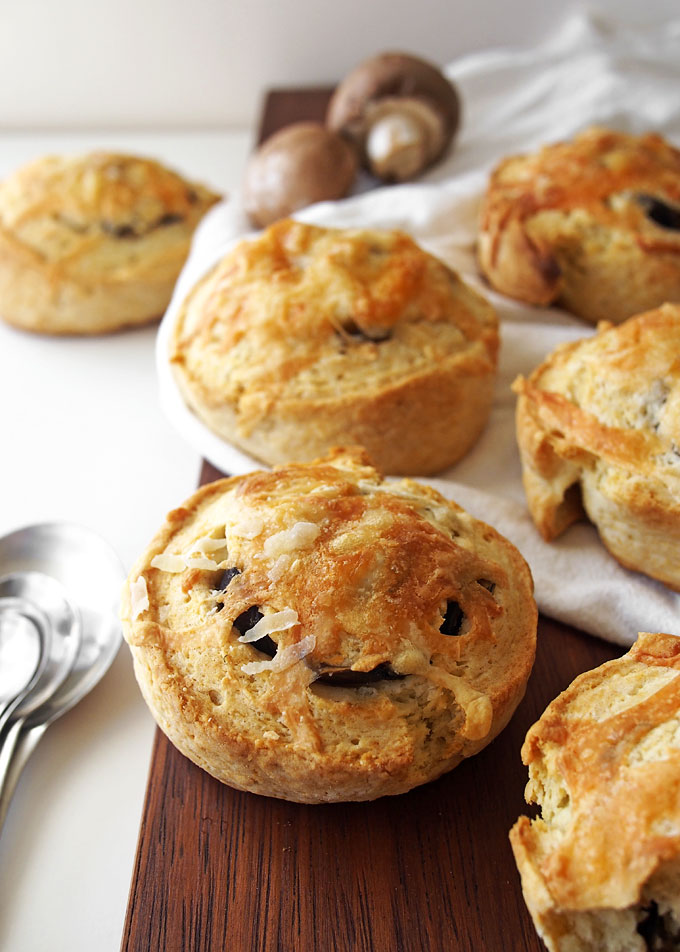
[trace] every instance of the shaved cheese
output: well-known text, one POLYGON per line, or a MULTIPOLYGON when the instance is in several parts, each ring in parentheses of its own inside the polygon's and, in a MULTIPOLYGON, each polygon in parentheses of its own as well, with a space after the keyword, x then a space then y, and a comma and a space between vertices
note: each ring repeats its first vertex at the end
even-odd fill
POLYGON ((363 479, 357 481, 357 488, 363 493, 370 493, 376 491, 385 490, 384 486, 374 480, 367 480, 363 479))
POLYGON ((269 537, 264 543, 264 552, 267 557, 274 558, 293 551, 310 547, 317 538, 321 531, 317 524, 309 522, 297 522, 289 529, 283 530, 269 537))
POLYGON ((132 619, 135 620, 141 614, 149 608, 149 602, 147 586, 144 576, 140 575, 135 582, 130 585, 130 594, 132 614, 132 619))
POLYGON ((207 553, 213 553, 223 550, 225 558, 226 555, 227 542, 225 538, 215 538, 211 536, 203 536, 188 546, 183 555, 167 553, 160 553, 151 560, 151 566, 165 572, 174 573, 182 573, 186 568, 215 571, 223 566, 223 558, 218 561, 209 557, 207 553))
POLYGON ((265 615, 250 629, 238 638, 239 642, 244 643, 250 643, 274 632, 282 631, 290 628, 297 624, 299 620, 297 612, 292 609, 284 609, 284 610, 265 615))
POLYGON ((316 640, 314 635, 308 635, 299 642, 278 650, 276 654, 272 659, 252 662, 241 666, 241 670, 247 674, 255 674, 266 671, 281 671, 290 667, 306 656, 314 649, 316 640))
POLYGON ((395 482, 387 481, 383 483, 379 483, 371 481, 360 480, 357 484, 361 491, 367 493, 375 492, 389 494, 399 498, 420 503, 429 502, 421 493, 411 491, 403 482, 395 482))
POLYGON ((187 556, 194 552, 199 552, 202 554, 206 554, 210 552, 214 552, 227 547, 227 540, 224 538, 215 538, 208 536, 198 539, 187 551, 187 556))
POLYGON ((371 482, 361 479, 357 484, 360 490, 365 493, 384 493, 415 504, 421 516, 436 527, 441 529, 441 523, 450 520, 454 512, 449 506, 441 504, 421 493, 411 491, 402 481, 397 482, 389 481, 382 483, 371 482))
POLYGON ((252 539, 258 536, 263 531, 264 525, 263 520, 258 516, 252 513, 246 515, 237 523, 231 527, 231 533, 239 538, 252 539))
POLYGON ((185 561, 181 556, 166 553, 162 553, 153 557, 151 561, 151 566, 165 572, 174 573, 184 572, 186 566, 185 561))
POLYGON ((185 561, 186 567, 195 569, 216 570, 221 566, 213 560, 206 557, 197 557, 195 558, 187 558, 185 561))
POLYGON ((291 564, 291 556, 285 554, 278 557, 268 570, 267 575, 271 582, 276 582, 288 572, 291 564))

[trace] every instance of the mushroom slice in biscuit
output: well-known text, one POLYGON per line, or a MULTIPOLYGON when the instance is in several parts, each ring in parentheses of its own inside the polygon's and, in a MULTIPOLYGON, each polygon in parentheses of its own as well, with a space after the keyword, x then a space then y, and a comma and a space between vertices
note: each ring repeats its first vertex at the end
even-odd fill
POLYGON ((529 769, 527 800, 538 804, 542 813, 534 821, 522 816, 510 832, 511 843, 521 876, 524 896, 538 931, 550 952, 669 952, 680 949, 680 638, 674 635, 641 633, 628 654, 581 675, 551 704, 528 733, 521 754, 529 769))
POLYGON ((441 775, 488 744, 505 726, 524 693, 535 651, 536 613, 529 570, 516 549, 499 534, 429 488, 410 481, 384 482, 360 451, 336 451, 326 459, 223 480, 205 486, 173 513, 132 570, 123 600, 123 622, 140 687, 158 723, 179 750, 218 779, 239 789, 302 802, 365 800, 403 792, 441 775))
POLYGON ((211 431, 266 465, 314 459, 338 445, 363 445, 384 473, 415 475, 439 472, 463 456, 476 442, 488 419, 493 398, 499 341, 497 316, 490 305, 445 264, 418 246, 407 234, 395 230, 322 228, 285 218, 253 239, 238 242, 193 288, 179 307, 172 329, 169 358, 173 376, 187 405, 211 431))
POLYGON ((510 157, 501 162, 491 176, 482 208, 478 249, 480 268, 495 290, 534 305, 558 304, 594 324, 604 319, 616 324, 639 312, 680 299, 680 150, 654 133, 636 136, 596 127, 584 131, 570 141, 548 145, 533 154, 510 157))
POLYGON ((527 379, 520 377, 513 386, 518 394, 516 421, 526 496, 534 522, 546 541, 553 539, 586 513, 606 546, 622 565, 655 578, 680 591, 680 567, 677 556, 680 540, 680 306, 668 304, 615 326, 602 324, 596 335, 558 347, 527 379))
POLYGON ((149 158, 95 151, 81 156, 45 156, 22 167, 0 184, 0 318, 29 331, 53 334, 99 334, 157 319, 165 312, 197 225, 219 196, 149 158))

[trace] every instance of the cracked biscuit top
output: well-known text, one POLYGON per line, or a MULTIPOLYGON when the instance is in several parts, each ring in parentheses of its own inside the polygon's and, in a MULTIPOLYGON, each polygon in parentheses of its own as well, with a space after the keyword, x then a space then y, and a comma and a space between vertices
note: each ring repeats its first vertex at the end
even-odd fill
POLYGON ((159 724, 181 751, 222 781, 242 789, 302 801, 365 799, 403 791, 440 775, 487 744, 504 727, 522 696, 533 661, 536 621, 530 571, 510 542, 432 490, 409 480, 386 484, 360 453, 337 451, 327 459, 224 480, 204 487, 173 513, 130 574, 123 607, 125 634, 133 653, 138 682, 159 724))
POLYGON ((609 549, 624 565, 650 575, 680 590, 677 550, 680 538, 680 306, 668 304, 614 326, 602 324, 594 336, 560 346, 526 379, 520 377, 513 386, 517 393, 517 435, 522 459, 524 488, 533 518, 544 539, 554 539, 572 522, 583 516, 583 507, 609 549))
POLYGON ((24 166, 0 184, 0 312, 5 319, 30 329, 57 332, 97 332, 160 316, 169 301, 169 294, 188 252, 190 239, 201 217, 220 197, 205 187, 191 183, 156 161, 129 155, 95 152, 80 156, 45 156, 24 166), (80 311, 90 306, 89 318, 80 311))
POLYGON ((617 323, 634 314, 680 298, 680 151, 657 134, 635 136, 595 127, 583 132, 570 141, 548 145, 533 154, 514 156, 503 161, 492 174, 482 208, 478 249, 480 266, 492 286, 503 293, 535 305, 557 303, 592 322, 607 320, 617 323))
POLYGON ((440 471, 464 454, 476 440, 490 412, 498 348, 497 317, 490 306, 439 260, 423 251, 409 236, 397 231, 327 229, 284 219, 253 239, 239 242, 193 289, 180 309, 173 332, 170 360, 178 383, 190 408, 217 434, 267 464, 314 459, 336 445, 363 445, 384 472, 411 474, 440 471))

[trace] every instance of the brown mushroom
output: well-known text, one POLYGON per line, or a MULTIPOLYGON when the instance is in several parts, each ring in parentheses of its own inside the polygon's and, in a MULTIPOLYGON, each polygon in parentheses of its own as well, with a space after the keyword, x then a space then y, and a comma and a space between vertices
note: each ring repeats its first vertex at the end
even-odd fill
POLYGON ((276 132, 253 154, 246 167, 243 194, 245 210, 253 224, 263 227, 317 201, 339 199, 348 193, 357 175, 358 160, 355 150, 346 140, 319 122, 296 122, 276 132))
POLYGON ((413 177, 441 158, 454 137, 460 121, 460 98, 456 89, 437 67, 422 59, 405 53, 387 52, 361 63, 337 87, 330 101, 326 121, 330 129, 343 135, 357 147, 363 164, 378 177, 388 181, 402 181, 413 177))

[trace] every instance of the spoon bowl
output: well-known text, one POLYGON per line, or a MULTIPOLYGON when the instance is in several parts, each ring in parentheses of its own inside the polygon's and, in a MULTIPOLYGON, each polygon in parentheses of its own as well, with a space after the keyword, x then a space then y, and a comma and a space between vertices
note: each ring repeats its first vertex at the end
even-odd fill
POLYGON ((0 735, 4 726, 34 687, 45 668, 51 643, 51 629, 44 613, 22 598, 10 596, 0 597, 0 735))
POLYGON ((26 717, 50 699, 65 681, 74 665, 81 640, 81 619, 77 609, 69 600, 62 585, 49 575, 34 571, 19 571, 0 577, 0 598, 14 598, 23 605, 22 612, 25 622, 32 624, 41 633, 45 658, 45 665, 39 677, 14 710, 13 717, 26 717))
POLYGON ((0 759, 0 825, 3 820, 21 772, 47 727, 81 700, 102 678, 114 660, 122 641, 122 631, 118 617, 119 596, 125 576, 123 565, 107 543, 90 530, 69 523, 47 523, 20 529, 0 539, 0 573, 44 573, 60 583, 80 619, 80 638, 73 662, 65 677, 39 705, 14 721, 9 727, 0 759))

